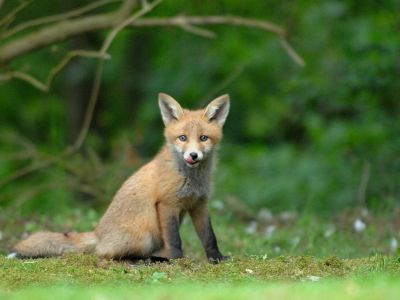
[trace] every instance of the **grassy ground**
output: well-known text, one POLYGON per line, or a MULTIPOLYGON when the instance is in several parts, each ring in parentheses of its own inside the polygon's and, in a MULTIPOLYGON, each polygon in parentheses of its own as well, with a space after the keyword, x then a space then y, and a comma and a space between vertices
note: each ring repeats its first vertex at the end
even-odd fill
POLYGON ((56 299, 69 299, 227 299, 231 300, 236 299, 321 299, 322 297, 327 300, 340 299, 340 300, 353 299, 367 300, 372 299, 397 299, 400 292, 399 279, 385 277, 377 279, 359 280, 329 281, 322 283, 287 283, 283 282, 264 284, 244 284, 234 285, 230 284, 208 285, 191 284, 187 285, 171 285, 159 284, 151 287, 145 286, 121 286, 117 287, 113 286, 106 286, 91 288, 81 286, 73 288, 66 286, 51 287, 45 290, 38 288, 30 288, 12 294, 8 293, 0 293, 1 299, 56 299))
POLYGON ((0 299, 2 299, 40 299, 74 299, 153 299, 186 298, 189 294, 191 299, 263 299, 267 297, 283 299, 320 299, 321 295, 328 299, 395 299, 400 291, 400 263, 398 250, 399 230, 397 214, 379 216, 360 210, 354 210, 329 219, 307 215, 299 216, 291 211, 272 215, 267 210, 252 214, 257 216, 250 220, 246 215, 232 209, 227 213, 216 205, 212 210, 215 228, 222 251, 232 256, 231 260, 218 265, 212 265, 206 262, 201 246, 189 221, 184 223, 181 230, 186 258, 168 263, 147 264, 143 262, 125 262, 105 261, 89 255, 70 255, 62 258, 29 260, 9 260, 4 257, 10 246, 28 232, 45 229, 64 231, 75 228, 81 231, 91 229, 100 216, 94 211, 75 211, 63 216, 38 217, 23 221, 16 218, 3 223, 0 245, 0 299))
POLYGON ((12 260, 0 257, 1 299, 24 299, 29 295, 29 299, 54 299, 56 294, 58 299, 113 299, 117 298, 148 299, 163 299, 176 298, 183 299, 190 295, 190 299, 242 299, 271 297, 305 299, 318 299, 322 294, 328 299, 395 299, 400 291, 400 261, 396 258, 377 255, 369 258, 344 260, 334 257, 319 259, 308 256, 282 256, 270 259, 263 257, 233 257, 231 261, 217 265, 186 259, 176 260, 170 263, 158 263, 147 265, 142 262, 135 263, 103 261, 94 256, 82 255, 70 255, 60 259, 12 260))
POLYGON ((305 214, 301 215, 288 211, 274 215, 265 210, 246 214, 240 207, 227 211, 214 205, 211 212, 222 253, 231 255, 232 259, 219 265, 208 264, 190 222, 186 221, 182 227, 182 236, 186 258, 168 263, 146 265, 143 261, 138 263, 106 261, 93 256, 71 255, 62 258, 29 260, 9 260, 4 257, 13 243, 28 233, 40 230, 68 231, 74 229, 81 231, 92 229, 99 217, 99 213, 88 210, 77 210, 64 215, 43 217, 8 218, 0 220, 1 235, 0 246, 0 299, 167 299, 322 299, 397 299, 400 291, 400 264, 398 248, 400 229, 398 215, 399 211, 379 216, 363 210, 353 210, 331 218, 326 218, 305 214))

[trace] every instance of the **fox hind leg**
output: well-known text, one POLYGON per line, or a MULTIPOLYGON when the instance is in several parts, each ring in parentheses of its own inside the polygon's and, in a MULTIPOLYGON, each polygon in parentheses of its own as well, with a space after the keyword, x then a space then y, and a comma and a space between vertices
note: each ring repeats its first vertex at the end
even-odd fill
POLYGON ((153 237, 150 233, 144 233, 139 236, 128 233, 117 233, 113 232, 113 234, 109 234, 105 235, 100 238, 96 248, 95 252, 98 256, 110 259, 116 258, 117 259, 121 259, 125 257, 149 257, 153 251, 155 244, 153 237))

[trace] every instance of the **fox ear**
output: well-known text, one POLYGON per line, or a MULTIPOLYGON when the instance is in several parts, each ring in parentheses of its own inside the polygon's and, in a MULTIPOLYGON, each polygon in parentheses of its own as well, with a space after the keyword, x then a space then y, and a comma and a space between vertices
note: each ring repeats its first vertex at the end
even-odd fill
POLYGON ((158 97, 158 101, 163 121, 165 125, 168 125, 171 121, 178 120, 182 117, 183 113, 183 110, 179 103, 173 98, 167 94, 163 93, 159 93, 158 97))
POLYGON ((230 106, 230 98, 228 94, 225 94, 215 99, 207 105, 204 115, 210 122, 215 121, 221 127, 223 126, 228 115, 230 106))

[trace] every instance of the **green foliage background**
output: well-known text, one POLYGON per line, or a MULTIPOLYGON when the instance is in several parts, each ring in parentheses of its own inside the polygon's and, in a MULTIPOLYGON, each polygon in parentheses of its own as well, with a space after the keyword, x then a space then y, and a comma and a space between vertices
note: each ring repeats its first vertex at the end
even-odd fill
MULTIPOLYGON (((6 211, 7 207, 20 216, 34 213, 52 213, 57 215, 60 211, 88 205, 96 209, 106 205, 124 178, 156 153, 163 141, 162 126, 156 100, 159 91, 171 94, 185 106, 191 108, 204 106, 208 101, 222 93, 230 93, 232 101, 231 113, 225 127, 225 139, 220 152, 220 162, 215 187, 215 198, 223 203, 226 197, 234 196, 251 211, 266 207, 275 212, 290 210, 327 215, 333 215, 346 209, 365 205, 371 210, 390 210, 400 202, 400 124, 399 120, 400 70, 400 3, 396 1, 258 1, 254 0, 184 1, 164 1, 150 16, 225 14, 270 20, 285 27, 293 45, 306 61, 305 68, 298 67, 287 55, 274 35, 252 29, 224 26, 212 27, 218 34, 217 39, 206 39, 175 28, 133 28, 120 34, 111 47, 112 60, 106 62, 99 104, 83 155, 66 161, 73 168, 52 168, 11 183, 1 190, 0 209, 6 211), (73 174, 79 181, 92 186, 105 198, 78 195, 66 186, 30 193, 35 188, 44 184, 68 182, 73 174), (364 197, 359 195, 362 178, 366 171, 369 178, 364 197), (134 161, 127 159, 127 152, 135 157, 134 161)), ((76 127, 68 118, 74 95, 87 99, 94 72, 95 60, 78 58, 57 77, 49 93, 43 93, 16 79, 0 85, 0 160, 0 179, 38 159, 10 160, 10 156, 25 151, 30 143, 35 144, 41 156, 53 155, 62 151, 71 140, 71 128, 76 127)), ((12 62, 12 66, 30 72, 43 79, 68 50, 83 47, 94 50, 99 48, 106 31, 79 37, 36 52, 12 62)), ((56 13, 82 5, 89 1, 79 1, 69 4, 58 1, 35 1, 19 14, 15 22, 56 13)), ((2 16, 16 4, 9 0, 0 11, 2 16)))

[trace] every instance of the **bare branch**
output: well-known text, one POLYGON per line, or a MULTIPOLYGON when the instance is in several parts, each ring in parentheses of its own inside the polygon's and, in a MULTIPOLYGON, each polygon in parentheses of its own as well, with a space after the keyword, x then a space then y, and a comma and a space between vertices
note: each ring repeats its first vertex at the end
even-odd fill
POLYGON ((0 74, 0 81, 7 81, 13 79, 19 79, 26 82, 30 84, 34 87, 42 91, 47 91, 47 88, 45 84, 36 78, 26 73, 19 71, 11 71, 11 72, 0 74))
POLYGON ((37 154, 37 152, 35 151, 22 151, 20 152, 8 155, 2 155, 2 157, 0 159, 1 162, 10 161, 20 161, 29 159, 33 159, 37 154))
POLYGON ((54 79, 59 72, 74 58, 79 56, 81 57, 96 58, 109 59, 110 57, 109 55, 100 53, 100 52, 80 50, 75 50, 67 53, 65 57, 51 70, 45 82, 43 82, 31 75, 23 72, 17 71, 13 71, 6 73, 0 75, 0 81, 5 81, 13 79, 19 79, 24 81, 30 84, 36 88, 44 92, 48 92, 54 79))
POLYGON ((199 25, 226 25, 243 26, 247 27, 256 28, 283 36, 285 35, 285 31, 282 27, 271 22, 255 19, 239 17, 240 16, 223 16, 215 15, 213 16, 181 16, 161 18, 146 18, 138 20, 132 22, 132 26, 137 27, 169 26, 182 26, 182 24, 199 25))
POLYGON ((188 24, 184 24, 180 27, 184 30, 190 33, 201 36, 207 38, 216 38, 216 33, 212 32, 213 31, 203 29, 199 27, 188 24))
POLYGON ((130 25, 137 27, 166 26, 176 26, 193 33, 208 37, 213 37, 216 35, 211 32, 200 32, 198 27, 194 27, 192 26, 209 25, 226 25, 241 26, 259 29, 264 31, 273 33, 278 35, 281 44, 292 60, 300 66, 304 66, 305 63, 301 56, 297 53, 285 38, 285 30, 281 27, 273 23, 267 21, 233 16, 176 16, 178 17, 164 18, 146 18, 137 20, 130 25))
MULTIPOLYGON (((0 63, 5 63, 14 58, 38 48, 87 32, 108 28, 120 23, 126 16, 127 9, 122 9, 117 12, 92 16, 71 20, 68 22, 59 22, 50 27, 46 27, 8 43, 0 47, 0 63)), ((303 59, 294 50, 290 45, 285 38, 285 31, 282 27, 267 21, 241 17, 237 16, 219 16, 192 16, 188 17, 182 16, 178 16, 170 18, 151 18, 135 20, 131 25, 136 27, 151 26, 176 26, 192 33, 211 38, 215 37, 215 33, 195 26, 206 25, 221 25, 225 24, 229 25, 256 28, 265 31, 277 34, 281 39, 281 44, 293 60, 300 65, 304 65, 303 59)), ((134 0, 125 0, 124 5, 132 7, 134 0)), ((143 8, 147 9, 150 4, 146 1, 141 1, 143 8)))
POLYGON ((218 94, 233 82, 240 76, 244 69, 245 65, 243 64, 239 64, 233 71, 229 73, 229 75, 220 82, 214 87, 210 89, 210 90, 200 101, 202 105, 205 105, 207 101, 208 101, 214 97, 218 94))
POLYGON ((136 0, 125 0, 120 9, 115 12, 84 17, 68 21, 68 22, 61 21, 44 28, 38 30, 11 41, 0 47, 0 64, 4 64, 13 59, 21 55, 42 47, 61 41, 73 36, 88 32, 112 27, 118 24, 127 18, 136 4, 136 0))
POLYGON ((298 54, 284 37, 281 37, 279 40, 281 45, 286 51, 293 61, 294 61, 299 65, 303 67, 305 66, 305 62, 302 57, 298 54))
POLYGON ((82 7, 69 11, 65 13, 48 16, 28 21, 24 23, 19 24, 3 34, 2 35, 2 40, 21 31, 29 28, 37 26, 55 22, 64 20, 76 17, 97 9, 101 7, 112 3, 121 2, 121 0, 99 0, 101 1, 94 2, 82 7))
MULTIPOLYGON (((4 26, 5 27, 9 26, 14 20, 17 14, 26 7, 32 2, 32 0, 28 0, 21 3, 14 9, 1 20, 0 21, 0 27, 4 26)), ((2 4, 1 2, 1 4, 0 7, 2 4)))
POLYGON ((216 33, 212 32, 212 31, 201 28, 197 26, 195 26, 187 22, 184 16, 178 16, 177 19, 177 26, 178 26, 182 27, 180 28, 190 33, 204 37, 209 38, 214 38, 216 37, 216 33))
POLYGON ((29 174, 46 168, 54 163, 56 161, 53 159, 49 160, 48 160, 37 163, 34 163, 18 170, 7 177, 0 181, 0 189, 2 188, 11 182, 23 177, 29 174))

